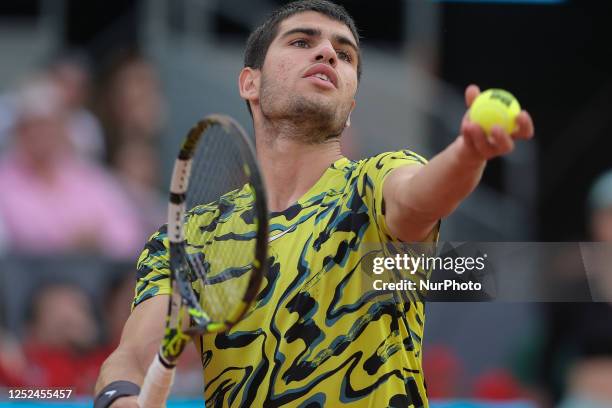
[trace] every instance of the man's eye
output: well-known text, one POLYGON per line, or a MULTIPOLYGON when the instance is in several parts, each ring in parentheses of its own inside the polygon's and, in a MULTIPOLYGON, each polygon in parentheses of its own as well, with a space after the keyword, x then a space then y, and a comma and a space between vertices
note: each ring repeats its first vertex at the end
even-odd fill
POLYGON ((339 58, 347 62, 352 62, 352 57, 350 54, 350 53, 343 51, 337 51, 338 58, 339 58))
POLYGON ((308 43, 304 40, 297 40, 293 42, 290 44, 299 47, 304 48, 308 47, 308 43))

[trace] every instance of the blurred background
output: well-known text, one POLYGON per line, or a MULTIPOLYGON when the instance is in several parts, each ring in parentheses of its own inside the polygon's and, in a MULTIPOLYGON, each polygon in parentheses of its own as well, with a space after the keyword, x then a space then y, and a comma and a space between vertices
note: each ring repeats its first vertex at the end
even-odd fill
MULTIPOLYGON (((79 395, 90 395, 101 363, 115 346, 129 312, 135 278, 134 263, 146 239, 164 220, 166 187, 178 145, 186 130, 206 113, 225 112, 250 127, 250 118, 236 86, 246 36, 280 0, 1 0, 0 13, 0 386, 72 386, 79 395)), ((364 71, 351 126, 342 137, 345 155, 355 159, 394 149, 408 148, 430 158, 455 139, 465 107, 462 93, 469 83, 511 90, 535 120, 536 139, 519 145, 513 154, 489 163, 482 184, 442 226, 442 241, 612 241, 612 126, 612 84, 611 9, 608 2, 565 0, 516 1, 348 0, 340 1, 354 17, 362 35, 364 71)), ((429 303, 424 364, 430 397, 437 400, 527 401, 534 406, 612 407, 612 307, 606 303, 460 303, 429 303)), ((177 398, 201 395, 201 369, 196 353, 184 359, 174 391, 177 398)))

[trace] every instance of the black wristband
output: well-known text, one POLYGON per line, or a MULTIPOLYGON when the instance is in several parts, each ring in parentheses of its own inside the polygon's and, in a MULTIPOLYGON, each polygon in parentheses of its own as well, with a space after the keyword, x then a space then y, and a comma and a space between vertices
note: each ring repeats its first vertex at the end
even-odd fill
POLYGON ((138 395, 140 391, 140 387, 133 382, 120 380, 112 382, 102 389, 100 393, 95 397, 94 404, 94 408, 107 408, 117 399, 121 397, 128 396, 138 395))

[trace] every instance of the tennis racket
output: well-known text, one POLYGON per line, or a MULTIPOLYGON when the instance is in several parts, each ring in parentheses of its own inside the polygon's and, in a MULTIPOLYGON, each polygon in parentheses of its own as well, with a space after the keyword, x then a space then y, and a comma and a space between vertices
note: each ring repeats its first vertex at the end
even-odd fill
POLYGON ((159 351, 148 370, 137 401, 141 408, 159 407, 164 406, 172 385, 176 363, 187 344, 196 336, 228 330, 244 316, 259 290, 264 272, 268 241, 268 223, 265 191, 252 144, 239 124, 228 116, 215 114, 205 117, 190 130, 183 143, 175 163, 171 181, 167 231, 170 253, 169 257, 172 292, 169 303, 164 337, 159 351))

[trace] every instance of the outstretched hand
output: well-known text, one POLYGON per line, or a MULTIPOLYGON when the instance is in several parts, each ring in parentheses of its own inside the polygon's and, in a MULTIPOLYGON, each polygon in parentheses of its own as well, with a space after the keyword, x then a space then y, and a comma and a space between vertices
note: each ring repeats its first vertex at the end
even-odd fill
MULTIPOLYGON (((513 133, 509 134, 500 126, 493 126, 490 137, 488 137, 480 125, 474 122, 470 121, 468 111, 464 116, 461 125, 461 136, 464 140, 467 153, 471 155, 474 159, 487 160, 500 156, 505 155, 513 151, 516 140, 527 140, 532 138, 534 134, 534 128, 532 119, 527 111, 522 110, 516 118, 517 128, 513 133)), ((467 104, 468 110, 476 98, 480 93, 479 87, 471 83, 466 89, 465 94, 466 106, 467 104)))

